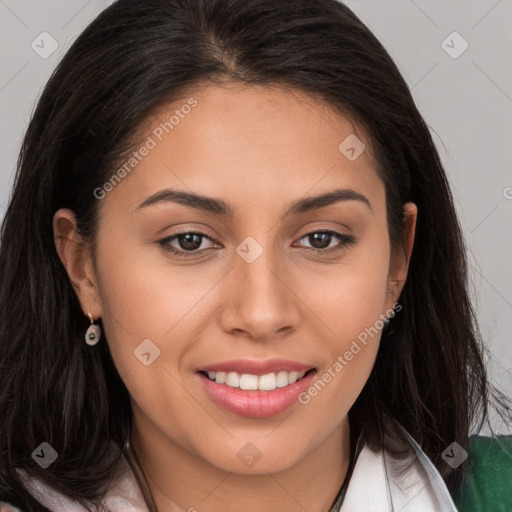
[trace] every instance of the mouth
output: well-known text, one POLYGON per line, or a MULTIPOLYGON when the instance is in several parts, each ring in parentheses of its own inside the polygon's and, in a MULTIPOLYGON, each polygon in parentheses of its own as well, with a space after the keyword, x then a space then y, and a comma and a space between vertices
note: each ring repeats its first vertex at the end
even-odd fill
POLYGON ((250 418, 264 418, 278 415, 291 407, 298 402, 298 396, 310 387, 317 372, 316 367, 291 362, 275 361, 269 364, 260 362, 254 362, 246 360, 222 364, 203 368, 197 374, 207 397, 217 406, 224 410, 239 416, 250 418))

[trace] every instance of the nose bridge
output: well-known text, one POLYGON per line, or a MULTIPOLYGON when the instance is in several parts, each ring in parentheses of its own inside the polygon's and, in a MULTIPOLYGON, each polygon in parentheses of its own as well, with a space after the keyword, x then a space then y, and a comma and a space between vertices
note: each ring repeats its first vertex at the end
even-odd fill
MULTIPOLYGON (((241 289, 251 292, 251 297, 245 297, 246 299, 255 298, 259 295, 270 296, 280 295, 282 283, 278 280, 275 274, 279 272, 279 268, 283 266, 279 264, 279 256, 276 252, 273 246, 272 235, 267 233, 266 235, 260 234, 257 239, 252 236, 246 237, 239 245, 236 249, 238 257, 235 267, 237 277, 240 281, 241 289)), ((266 297, 267 300, 272 297, 266 297)))
POLYGON ((270 336, 274 332, 293 323, 292 313, 293 309, 292 299, 293 295, 287 289, 285 276, 280 275, 284 268, 283 261, 273 244, 271 233, 254 236, 248 236, 236 247, 237 256, 233 276, 234 281, 232 291, 234 300, 230 303, 236 306, 236 325, 230 326, 249 332, 256 338, 264 338, 270 336))

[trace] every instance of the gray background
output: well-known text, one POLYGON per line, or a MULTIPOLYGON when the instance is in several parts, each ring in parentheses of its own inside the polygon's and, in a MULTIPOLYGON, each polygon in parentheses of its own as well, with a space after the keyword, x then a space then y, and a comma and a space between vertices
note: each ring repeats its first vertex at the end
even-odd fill
MULTIPOLYGON (((391 54, 408 83, 419 109, 430 128, 448 174, 469 249, 473 298, 484 338, 490 350, 490 364, 494 381, 512 395, 512 169, 512 0, 348 0, 347 3, 375 34, 391 54), (464 40, 469 44, 467 50, 458 55, 465 45, 464 40), (455 31, 462 36, 450 36, 455 31)), ((57 63, 77 35, 111 0, 0 0, 0 138, 0 219, 7 204, 21 139, 38 96, 57 63), (42 58, 30 45, 39 44, 40 52, 51 49, 48 37, 39 35, 46 31, 58 42, 58 47, 48 58, 42 58)))

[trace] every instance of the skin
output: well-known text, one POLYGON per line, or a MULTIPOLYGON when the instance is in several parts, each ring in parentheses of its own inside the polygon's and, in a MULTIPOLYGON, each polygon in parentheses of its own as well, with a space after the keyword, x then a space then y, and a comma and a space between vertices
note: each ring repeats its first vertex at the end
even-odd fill
MULTIPOLYGON (((132 397, 134 428, 132 440, 159 511, 196 510, 200 512, 258 511, 265 510, 325 512, 334 500, 348 469, 350 434, 347 413, 367 381, 377 354, 380 335, 376 336, 306 405, 296 403, 283 413, 267 418, 247 419, 217 407, 203 390, 196 372, 201 366, 228 360, 282 358, 309 364, 321 376, 366 328, 374 325, 397 301, 404 284, 413 243, 417 207, 409 202, 404 207, 404 246, 392 251, 386 221, 385 189, 372 164, 369 139, 351 121, 318 100, 291 89, 229 84, 204 87, 192 94, 199 104, 100 202, 100 222, 94 255, 78 236, 73 211, 62 209, 55 214, 54 227, 57 249, 86 314, 102 319, 103 331, 120 374, 132 397), (213 197, 231 203, 236 213, 231 219, 169 201, 137 209, 148 196, 168 187, 213 197), (294 201, 340 188, 352 189, 368 198, 371 208, 362 201, 344 200, 300 214, 282 215, 294 201), (197 252, 187 259, 167 253, 157 242, 185 228, 206 233, 197 252), (162 353, 150 366, 144 366, 132 353, 144 338, 152 340, 162 353), (349 161, 337 147, 352 132, 365 142, 366 150, 354 161, 349 161), (235 250, 250 235, 264 250, 252 263, 247 263, 235 250), (327 230, 356 237, 357 243, 344 246, 333 236, 323 245, 306 235, 327 230), (257 447, 262 459, 247 468, 236 455, 248 441, 257 447), (325 247, 341 247, 339 251, 321 254, 312 250, 325 247)), ((141 126, 142 139, 188 100, 184 99, 163 106, 141 126)), ((186 240, 176 238, 167 244, 185 253, 186 240)))

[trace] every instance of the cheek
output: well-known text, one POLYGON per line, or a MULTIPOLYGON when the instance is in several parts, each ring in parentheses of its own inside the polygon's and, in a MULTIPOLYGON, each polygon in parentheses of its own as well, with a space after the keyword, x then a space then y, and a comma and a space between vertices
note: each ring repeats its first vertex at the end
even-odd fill
POLYGON ((116 265, 110 266, 105 259, 101 293, 104 316, 103 321, 113 356, 117 365, 138 367, 139 361, 133 357, 147 345, 151 351, 158 353, 160 360, 178 361, 177 355, 192 348, 195 344, 190 340, 199 339, 197 333, 192 332, 197 324, 197 315, 201 310, 201 301, 207 293, 209 287, 199 284, 191 272, 183 274, 149 265, 142 264, 140 260, 134 258, 127 261, 116 259, 116 265))
POLYGON ((322 354, 322 363, 317 369, 317 374, 313 383, 299 399, 306 408, 308 416, 314 424, 314 418, 325 417, 325 429, 334 428, 346 415, 361 392, 371 373, 379 347, 382 328, 384 324, 380 316, 383 312, 386 284, 377 268, 373 267, 373 271, 352 273, 340 278, 334 283, 325 282, 322 292, 309 297, 311 308, 319 312, 323 325, 321 332, 325 334, 317 339, 318 352, 322 354))
POLYGON ((127 251, 131 257, 125 257, 117 252, 114 245, 105 244, 101 255, 101 265, 98 269, 101 296, 104 315, 102 321, 115 365, 136 407, 153 420, 157 419, 164 430, 181 437, 190 423, 187 419, 201 414, 196 402, 189 399, 176 369, 189 353, 193 353, 201 339, 199 317, 201 313, 201 300, 211 286, 198 283, 197 276, 193 271, 179 272, 162 263, 148 260, 147 252, 127 251), (168 411, 180 411, 180 415, 170 415, 168 411))
POLYGON ((326 280, 315 292, 303 293, 302 295, 309 304, 314 305, 315 311, 330 329, 332 334, 339 336, 343 339, 355 337, 364 328, 374 324, 384 310, 387 285, 386 279, 377 273, 373 275, 369 272, 358 274, 353 273, 334 279, 326 280))
POLYGON ((304 398, 305 403, 314 402, 319 414, 326 413, 328 409, 335 410, 340 420, 356 399, 364 386, 371 372, 378 351, 381 334, 384 324, 382 317, 386 310, 389 247, 386 240, 382 238, 373 244, 358 251, 356 257, 350 258, 333 273, 331 269, 316 274, 313 287, 304 281, 301 292, 310 308, 321 321, 320 328, 323 335, 318 341, 318 349, 329 354, 317 375, 316 384, 309 390, 304 398), (320 394, 322 399, 316 399, 320 394))
POLYGON ((333 267, 321 267, 303 272, 305 277, 297 276, 296 283, 301 283, 300 288, 294 290, 311 308, 326 328, 325 333, 332 339, 336 340, 335 344, 342 348, 349 341, 356 338, 365 329, 375 325, 385 311, 388 283, 388 272, 389 248, 385 239, 379 243, 367 244, 351 254, 340 265, 333 267))
POLYGON ((120 332, 120 339, 129 335, 135 340, 154 337, 160 339, 182 319, 207 292, 211 286, 210 282, 203 279, 209 273, 203 271, 198 278, 198 271, 192 266, 177 267, 176 260, 169 259, 160 248, 148 242, 142 242, 130 230, 129 225, 122 228, 109 224, 98 242, 98 270, 102 304, 106 318, 113 332, 120 332))

